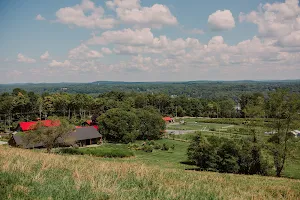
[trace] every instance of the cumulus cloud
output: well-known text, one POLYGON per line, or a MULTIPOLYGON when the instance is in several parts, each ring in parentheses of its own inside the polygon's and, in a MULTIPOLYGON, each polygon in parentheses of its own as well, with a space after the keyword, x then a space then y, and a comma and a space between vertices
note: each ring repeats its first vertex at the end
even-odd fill
POLYGON ((177 18, 173 15, 168 7, 164 5, 160 4, 155 4, 150 7, 142 7, 139 0, 115 0, 113 1, 107 1, 106 3, 107 7, 111 8, 116 12, 119 19, 124 23, 134 25, 137 27, 143 27, 160 28, 164 25, 168 25, 173 26, 178 24, 177 18))
POLYGON ((40 59, 44 61, 49 59, 50 55, 48 51, 45 52, 45 53, 40 56, 40 59))
POLYGON ((121 71, 130 72, 150 72, 154 66, 153 62, 151 57, 143 57, 142 55, 138 55, 136 56, 132 56, 130 61, 124 62, 118 62, 120 63, 110 65, 109 68, 112 71, 123 72, 121 71))
POLYGON ((107 1, 106 3, 106 6, 111 9, 115 9, 116 7, 128 9, 138 8, 142 7, 140 5, 140 0, 115 0, 111 1, 107 1))
POLYGON ((93 50, 89 49, 85 44, 81 44, 81 45, 75 48, 70 50, 68 55, 69 59, 94 59, 103 57, 103 56, 100 52, 93 50))
POLYGON ((38 14, 35 19, 40 21, 45 20, 47 20, 40 14, 38 14))
POLYGON ((68 60, 63 61, 65 62, 61 62, 54 60, 53 59, 51 63, 49 63, 50 68, 51 67, 70 67, 71 66, 71 62, 68 60))
POLYGON ((89 0, 82 0, 81 4, 78 4, 72 7, 67 7, 59 9, 56 13, 57 20, 56 21, 64 24, 73 25, 80 27, 83 27, 93 29, 97 28, 108 29, 113 28, 116 23, 116 20, 112 18, 106 17, 104 14, 104 10, 101 6, 97 7, 94 2, 93 2, 89 0))
POLYGON ((256 24, 258 27, 259 36, 267 38, 271 38, 277 40, 280 45, 289 47, 290 46, 300 46, 299 39, 298 40, 299 35, 300 25, 300 9, 298 0, 287 0, 282 3, 274 3, 272 4, 268 3, 260 5, 257 11, 252 11, 248 14, 240 13, 239 18, 240 22, 247 22, 256 24), (294 40, 296 42, 291 42, 294 40))
POLYGON ((102 53, 107 54, 107 55, 112 54, 112 51, 108 48, 104 47, 101 49, 102 53))
POLYGON ((296 31, 294 31, 289 34, 284 36, 279 39, 278 44, 284 47, 300 47, 300 30, 296 31))
POLYGON ((134 30, 130 29, 126 29, 117 31, 107 31, 101 34, 101 36, 95 36, 89 40, 88 39, 87 44, 98 44, 103 45, 111 43, 122 44, 137 44, 135 45, 142 44, 150 43, 152 42, 154 37, 151 31, 151 29, 147 28, 143 28, 145 29, 138 29, 134 30))
POLYGON ((209 27, 210 25, 211 30, 216 31, 230 30, 231 29, 235 27, 235 21, 232 14, 230 10, 225 10, 223 11, 219 10, 209 16, 208 21, 209 27))
POLYGON ((17 61, 19 62, 28 63, 34 63, 37 61, 35 59, 28 57, 20 53, 19 53, 17 57, 17 61))

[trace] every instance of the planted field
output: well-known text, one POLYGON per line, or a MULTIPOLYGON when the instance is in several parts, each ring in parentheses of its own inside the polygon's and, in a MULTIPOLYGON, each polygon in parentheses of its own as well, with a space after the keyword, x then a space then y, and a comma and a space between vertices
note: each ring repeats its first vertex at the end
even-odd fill
POLYGON ((180 169, 165 169, 160 167, 148 166, 140 162, 120 162, 116 160, 113 162, 108 162, 104 159, 87 156, 80 156, 74 155, 68 156, 44 153, 5 147, 0 147, 0 199, 119 199, 190 199, 290 199, 299 199, 300 195, 300 181, 290 179, 267 177, 224 174, 205 172, 187 171, 180 169))

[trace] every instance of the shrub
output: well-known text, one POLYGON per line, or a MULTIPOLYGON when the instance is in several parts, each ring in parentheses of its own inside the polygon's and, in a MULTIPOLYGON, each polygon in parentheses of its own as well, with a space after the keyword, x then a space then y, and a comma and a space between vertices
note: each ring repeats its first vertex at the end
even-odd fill
POLYGON ((147 145, 147 144, 143 146, 142 149, 144 152, 151 153, 153 151, 153 147, 151 145, 147 145))
POLYGON ((171 147, 172 151, 173 150, 175 149, 175 145, 173 144, 171 147))
POLYGON ((158 150, 162 148, 162 145, 161 145, 157 143, 156 142, 153 146, 154 149, 158 150))
POLYGON ((163 143, 161 150, 166 151, 168 151, 169 150, 169 146, 165 143, 163 143))
POLYGON ((210 131, 216 131, 216 128, 209 128, 210 131))
POLYGON ((134 153, 131 151, 124 149, 110 148, 104 147, 100 147, 102 148, 84 148, 78 149, 70 148, 62 149, 61 148, 60 153, 66 154, 79 155, 90 155, 98 157, 106 157, 110 158, 117 157, 121 158, 126 157, 134 156, 134 153))
POLYGON ((205 137, 200 134, 195 136, 190 145, 188 149, 188 156, 189 160, 193 162, 202 169, 230 173, 255 174, 266 175, 268 174, 269 168, 267 161, 262 155, 262 146, 258 142, 256 136, 252 140, 239 140, 219 138, 214 136, 210 137, 205 137))

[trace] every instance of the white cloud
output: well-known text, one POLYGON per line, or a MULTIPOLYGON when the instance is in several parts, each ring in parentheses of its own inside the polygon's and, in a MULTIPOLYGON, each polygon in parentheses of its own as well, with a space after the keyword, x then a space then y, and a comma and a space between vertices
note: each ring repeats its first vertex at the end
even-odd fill
POLYGON ((89 49, 85 44, 81 44, 81 45, 75 48, 70 50, 68 55, 69 59, 94 59, 103 57, 103 56, 100 52, 93 50, 89 49))
POLYGON ((137 27, 143 27, 160 28, 165 25, 173 26, 178 24, 177 17, 173 16, 171 12, 167 6, 160 4, 155 4, 150 7, 142 7, 140 0, 116 0, 112 1, 107 1, 106 3, 107 7, 111 8, 116 12, 119 19, 124 23, 133 25, 137 27))
POLYGON ((112 51, 108 48, 104 47, 101 49, 102 53, 107 54, 107 55, 112 54, 112 51))
POLYGON ((48 51, 45 52, 45 53, 40 56, 40 59, 44 61, 49 59, 50 55, 48 51))
POLYGON ((219 10, 209 16, 208 21, 209 27, 210 25, 211 30, 216 31, 229 30, 235 27, 235 21, 232 14, 230 10, 225 10, 223 11, 219 10))
POLYGON ((136 56, 132 56, 130 61, 124 62, 118 62, 120 63, 110 65, 109 68, 110 70, 120 72, 124 72, 122 71, 129 72, 150 72, 154 67, 154 65, 151 57, 143 57, 142 55, 138 55, 136 56))
POLYGON ((258 31, 260 36, 272 38, 280 40, 282 45, 286 44, 290 44, 288 40, 297 35, 297 32, 300 28, 300 9, 298 0, 287 0, 283 3, 276 3, 270 4, 268 3, 264 5, 260 5, 257 11, 252 11, 248 14, 240 13, 239 19, 241 23, 245 21, 256 24, 258 27, 258 31), (295 31, 296 33, 291 33, 295 31))
POLYGON ((51 67, 70 67, 71 66, 71 62, 68 60, 63 61, 65 62, 61 62, 54 60, 53 59, 51 63, 49 63, 50 68, 51 67))
POLYGON ((45 20, 47 20, 40 14, 38 14, 35 19, 40 21, 45 20))
POLYGON ((19 53, 17 57, 17 61, 19 62, 28 63, 34 63, 37 61, 35 59, 28 57, 20 53, 19 53))
POLYGON ((284 36, 279 39, 278 44, 284 47, 300 47, 300 30, 292 32, 289 34, 284 36))
POLYGON ((156 4, 151 7, 143 7, 139 9, 129 9, 117 8, 116 10, 117 14, 121 21, 125 22, 123 23, 131 24, 135 25, 139 27, 145 27, 160 28, 164 25, 169 25, 173 26, 178 24, 176 17, 172 15, 168 7, 164 5, 158 4, 156 4))
POLYGON ((106 6, 110 8, 111 9, 115 9, 117 7, 128 9, 138 8, 142 7, 140 5, 140 0, 114 0, 112 1, 108 1, 106 2, 106 6))
POLYGON ((82 3, 76 5, 72 7, 67 7, 59 9, 56 13, 57 21, 58 22, 65 24, 71 25, 75 25, 79 27, 91 28, 92 29, 98 28, 107 29, 113 28, 116 23, 116 20, 112 18, 106 17, 104 15, 104 10, 100 5, 99 7, 95 6, 94 2, 93 2, 89 0, 82 0, 82 3))
POLYGON ((104 32, 101 36, 95 36, 91 39, 87 41, 87 44, 98 44, 102 45, 111 43, 120 44, 133 44, 137 45, 142 44, 148 44, 152 43, 154 37, 150 29, 148 28, 143 28, 145 29, 137 30, 139 29, 134 30, 130 29, 126 29, 117 31, 108 31, 104 32))

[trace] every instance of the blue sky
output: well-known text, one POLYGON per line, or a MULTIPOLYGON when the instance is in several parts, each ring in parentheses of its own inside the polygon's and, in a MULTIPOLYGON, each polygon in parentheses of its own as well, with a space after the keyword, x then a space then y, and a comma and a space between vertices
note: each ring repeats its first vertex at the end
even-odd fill
POLYGON ((175 81, 192 80, 291 79, 300 79, 300 69, 298 64, 300 60, 300 9, 298 0, 275 1, 243 0, 212 0, 208 1, 190 0, 186 1, 162 0, 113 0, 109 1, 89 0, 44 1, 32 0, 26 1, 4 0, 0 2, 0 24, 2 28, 0 35, 0 83, 27 82, 87 82, 101 80, 141 81, 175 81))

